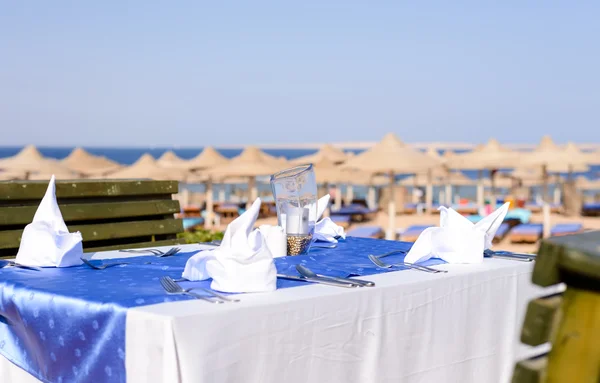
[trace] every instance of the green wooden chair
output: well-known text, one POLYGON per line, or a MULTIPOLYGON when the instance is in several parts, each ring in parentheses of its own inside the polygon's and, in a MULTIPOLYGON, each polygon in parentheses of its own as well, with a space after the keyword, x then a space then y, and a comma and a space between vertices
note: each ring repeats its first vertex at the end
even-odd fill
MULTIPOLYGON (((79 230, 82 234, 84 251, 88 252, 105 250, 169 245, 183 243, 182 239, 177 239, 177 233, 184 232, 182 220, 173 218, 180 210, 179 202, 172 199, 172 195, 178 192, 178 183, 173 181, 129 180, 76 180, 74 181, 57 181, 56 186, 57 199, 64 219, 71 233, 79 230)), ((10 181, 0 183, 0 258, 14 257, 17 252, 24 227, 31 221, 47 187, 47 181, 10 181)))
POLYGON ((521 335, 521 341, 527 345, 536 346, 550 342, 552 347, 550 352, 518 363, 513 374, 513 383, 600 383, 600 231, 567 236, 555 237, 543 241, 540 246, 533 272, 533 283, 543 287, 564 283, 566 287, 565 293, 551 295, 534 300, 529 303, 521 335))

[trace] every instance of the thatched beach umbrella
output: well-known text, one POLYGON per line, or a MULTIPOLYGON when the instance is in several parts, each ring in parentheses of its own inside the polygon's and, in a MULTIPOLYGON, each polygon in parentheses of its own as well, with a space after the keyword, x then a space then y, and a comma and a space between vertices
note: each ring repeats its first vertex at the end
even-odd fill
POLYGON ((530 152, 523 153, 520 163, 522 167, 537 167, 542 170, 542 178, 544 182, 544 198, 547 193, 548 173, 555 172, 568 172, 571 174, 576 171, 580 172, 589 171, 587 164, 589 159, 576 148, 570 147, 563 149, 556 145, 549 136, 544 136, 536 149, 530 152))
MULTIPOLYGON (((496 170, 500 169, 513 168, 519 165, 520 153, 507 148, 501 145, 496 139, 492 138, 485 145, 479 145, 471 152, 456 154, 449 157, 446 164, 450 169, 469 170, 479 170, 479 181, 477 195, 477 202, 479 206, 483 205, 483 189, 482 170, 496 170)), ((491 175, 492 183, 492 205, 495 205, 495 197, 494 174, 491 175)))
POLYGON ((195 157, 186 162, 185 167, 190 170, 198 170, 207 169, 222 165, 228 162, 229 160, 212 147, 209 146, 204 148, 202 152, 195 157))
POLYGON ((65 158, 60 162, 65 166, 72 170, 87 176, 100 175, 116 171, 122 167, 120 164, 103 156, 97 156, 90 153, 81 147, 77 147, 65 158))
POLYGON ((250 195, 248 199, 248 207, 257 197, 256 176, 265 176, 273 174, 286 168, 279 160, 270 156, 266 155, 256 147, 250 146, 245 149, 242 153, 225 164, 207 170, 207 174, 214 179, 224 179, 232 177, 247 177, 250 195))
POLYGON ((188 161, 185 160, 176 155, 172 150, 169 150, 164 153, 156 160, 156 164, 162 167, 167 168, 184 168, 188 161))
POLYGON ((156 161, 151 155, 147 153, 143 155, 132 165, 103 176, 106 179, 144 179, 167 180, 185 181, 187 177, 187 171, 180 169, 167 168, 159 166, 156 161))
POLYGON ((549 136, 544 136, 535 150, 523 154, 520 163, 523 167, 538 167, 542 169, 543 191, 543 198, 544 202, 543 206, 544 216, 544 237, 548 237, 550 233, 549 213, 550 209, 547 203, 548 195, 548 174, 550 170, 559 171, 566 169, 570 173, 569 178, 572 178, 572 171, 588 171, 587 158, 561 148, 556 145, 549 136))
POLYGON ((79 174, 73 171, 54 159, 44 158, 34 145, 27 146, 14 156, 0 160, 0 170, 16 173, 22 172, 24 175, 24 179, 49 179, 53 174, 58 179, 74 179, 79 178, 79 174))
POLYGON ((319 162, 325 159, 331 160, 335 164, 339 164, 345 161, 348 157, 344 151, 329 144, 324 144, 319 150, 319 151, 313 154, 300 157, 292 160, 291 162, 295 164, 305 164, 309 163, 314 164, 319 162))
POLYGON ((340 166, 346 169, 356 169, 373 174, 387 174, 389 178, 390 200, 388 208, 389 212, 389 224, 386 236, 389 239, 395 239, 395 220, 396 212, 394 187, 395 187, 395 174, 413 174, 432 169, 441 164, 440 160, 407 146, 392 133, 389 133, 378 143, 368 150, 349 159, 346 163, 340 166))

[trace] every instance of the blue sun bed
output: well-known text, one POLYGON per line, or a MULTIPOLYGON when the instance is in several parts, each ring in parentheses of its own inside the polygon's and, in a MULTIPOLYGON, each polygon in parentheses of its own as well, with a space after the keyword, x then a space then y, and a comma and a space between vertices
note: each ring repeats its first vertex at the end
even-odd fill
POLYGON ((377 226, 361 226, 363 227, 358 227, 348 231, 347 235, 352 237, 373 238, 383 238, 384 233, 381 227, 377 226))

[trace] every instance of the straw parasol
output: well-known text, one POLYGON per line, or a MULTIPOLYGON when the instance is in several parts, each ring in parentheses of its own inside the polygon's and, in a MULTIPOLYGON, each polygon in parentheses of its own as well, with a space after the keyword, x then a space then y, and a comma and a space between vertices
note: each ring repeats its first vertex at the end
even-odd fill
MULTIPOLYGON (((477 190, 477 201, 480 206, 483 204, 483 195, 482 170, 487 169, 492 170, 513 168, 519 165, 521 153, 512 150, 501 145, 496 139, 492 138, 485 144, 476 146, 471 152, 456 154, 448 157, 447 166, 452 169, 469 170, 479 170, 479 182, 477 190)), ((492 191, 492 195, 495 195, 494 172, 491 177, 492 191)), ((495 198, 492 198, 492 204, 495 205, 495 198)))
POLYGON ((120 164, 105 157, 93 155, 81 147, 77 147, 65 158, 60 162, 71 170, 90 176, 91 175, 97 175, 104 174, 118 170, 121 166, 120 164))
POLYGON ((319 151, 313 154, 300 157, 292 160, 293 164, 303 164, 310 163, 314 164, 319 162, 324 159, 329 159, 335 164, 339 164, 345 161, 348 157, 344 151, 329 144, 324 144, 319 150, 319 151))
POLYGON ((589 158, 574 145, 568 145, 563 149, 554 143, 550 136, 544 136, 539 144, 533 151, 529 152, 523 153, 521 160, 520 165, 524 167, 538 167, 543 168, 544 172, 584 172, 589 170, 587 165, 589 158))
POLYGON ((583 172, 589 170, 587 164, 589 159, 581 152, 577 148, 569 147, 562 149, 552 141, 551 136, 544 136, 536 149, 530 152, 524 153, 521 160, 522 167, 536 167, 541 168, 544 188, 543 194, 545 198, 548 190, 547 183, 549 172, 563 172, 567 171, 570 173, 569 178, 572 178, 572 172, 579 171, 583 172))
POLYGON ((184 168, 187 161, 181 158, 175 154, 172 150, 169 150, 164 153, 159 158, 156 162, 159 166, 167 168, 184 168))
POLYGON ((214 179, 224 179, 232 177, 248 177, 250 196, 248 202, 249 206, 257 196, 256 181, 256 177, 270 175, 284 169, 285 165, 278 159, 272 156, 267 155, 255 146, 249 146, 238 156, 226 163, 207 170, 207 174, 214 179))
POLYGON ((228 163, 229 160, 212 147, 208 146, 195 157, 188 161, 184 161, 178 165, 179 167, 191 171, 188 181, 192 183, 199 183, 201 182, 206 184, 206 192, 207 214, 205 221, 205 227, 208 229, 212 227, 213 213, 213 189, 212 178, 203 171, 228 163))
POLYGON ((57 179, 72 179, 79 178, 77 173, 68 168, 55 159, 44 158, 35 146, 29 145, 22 149, 19 153, 14 156, 0 160, 0 169, 14 173, 23 173, 25 179, 48 179, 54 174, 57 179))
POLYGON ((568 142, 562 151, 562 156, 568 158, 567 162, 561 164, 554 162, 548 165, 548 172, 559 172, 563 173, 576 172, 585 172, 589 170, 588 165, 590 165, 597 161, 592 154, 581 151, 573 142, 568 142))
POLYGON ((199 154, 197 156, 186 162, 185 167, 190 170, 196 170, 212 168, 221 165, 226 164, 229 160, 212 147, 208 146, 199 154))
POLYGON ((473 151, 469 152, 456 154, 448 156, 446 165, 451 169, 470 170, 493 169, 513 168, 519 165, 519 161, 520 153, 502 146, 496 139, 492 138, 486 144, 475 147, 473 151))
POLYGON ((181 181, 185 180, 187 176, 187 172, 182 169, 166 168, 159 166, 154 158, 149 153, 144 154, 132 165, 108 174, 103 176, 103 178, 110 179, 144 179, 167 180, 174 180, 181 181))
POLYGON ((390 195, 389 210, 389 224, 386 236, 389 239, 395 239, 395 218, 396 214, 394 185, 395 186, 395 174, 413 174, 432 169, 440 165, 443 161, 407 146, 393 133, 388 133, 381 141, 366 151, 347 160, 346 164, 340 165, 344 169, 355 169, 374 174, 387 174, 389 178, 390 195))

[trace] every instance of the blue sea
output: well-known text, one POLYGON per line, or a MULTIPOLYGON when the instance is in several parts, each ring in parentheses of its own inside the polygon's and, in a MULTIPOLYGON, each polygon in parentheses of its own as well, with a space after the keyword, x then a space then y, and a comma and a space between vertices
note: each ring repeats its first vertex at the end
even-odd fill
MULTIPOLYGON (((168 150, 172 150, 175 154, 184 159, 191 159, 201 152, 204 148, 136 148, 84 147, 85 150, 95 155, 103 156, 122 164, 129 165, 135 162, 139 157, 145 153, 150 153, 153 157, 158 158, 168 150)), ((268 154, 279 157, 282 156, 288 159, 295 158, 315 153, 318 149, 262 149, 268 154)), ((44 156, 57 159, 62 159, 68 156, 75 147, 36 147, 44 156)), ((454 193, 467 198, 473 198, 475 193, 475 188, 468 186, 455 187, 454 193)), ((18 153, 23 147, 0 147, 0 158, 9 157, 18 153)), ((217 149, 220 153, 226 157, 231 158, 240 154, 242 149, 217 149)), ((597 179, 600 172, 600 165, 595 165, 590 167, 590 171, 584 175, 590 179, 597 179)), ((355 187, 355 194, 357 198, 363 198, 366 193, 366 188, 355 187)), ((477 179, 478 171, 463 171, 465 175, 473 179, 477 179)), ((363 150, 357 149, 351 149, 347 152, 359 153, 363 150)), ((194 190, 201 190, 202 188, 193 187, 194 190)), ((438 193, 437 188, 434 192, 437 197, 438 193)), ((441 149, 440 154, 445 153, 441 149)))

